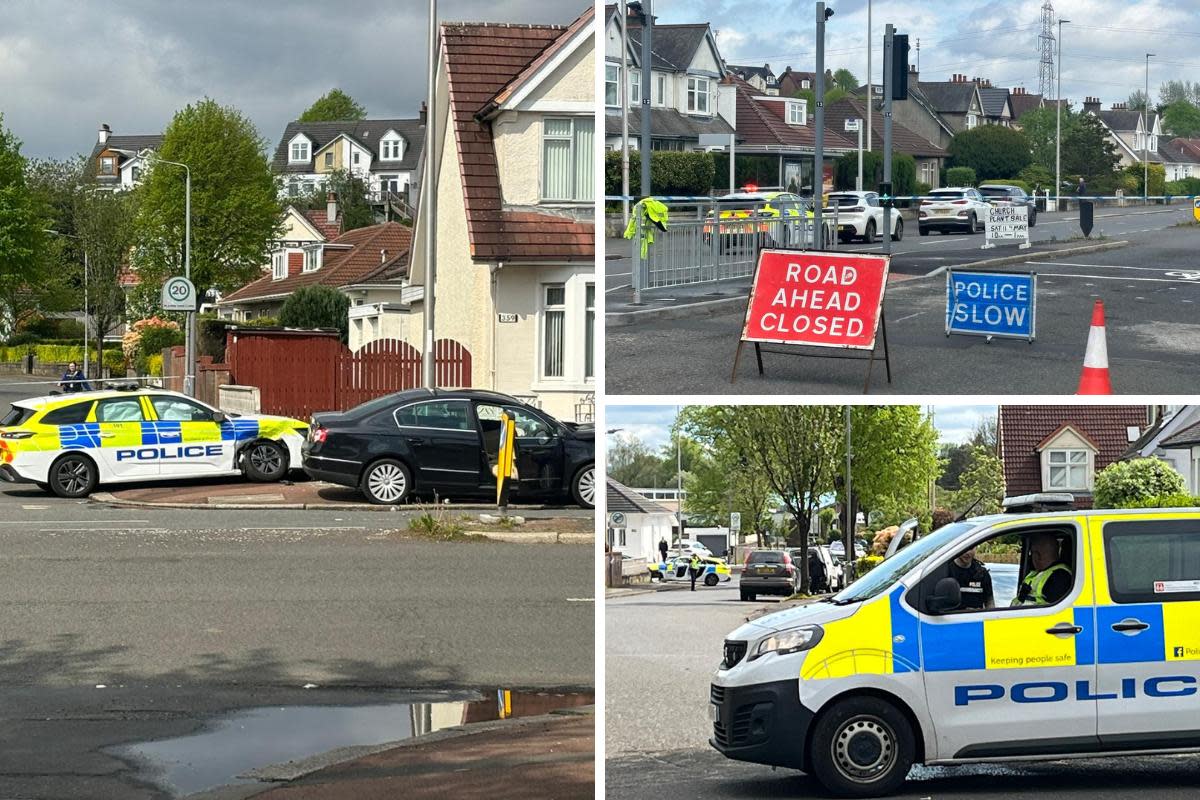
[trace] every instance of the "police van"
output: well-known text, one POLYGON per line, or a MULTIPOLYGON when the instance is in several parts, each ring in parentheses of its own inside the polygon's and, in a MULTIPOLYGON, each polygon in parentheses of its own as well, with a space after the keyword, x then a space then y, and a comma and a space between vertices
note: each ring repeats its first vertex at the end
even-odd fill
POLYGON ((892 553, 874 569, 828 600, 767 615, 739 627, 724 641, 724 658, 711 684, 712 746, 732 759, 804 770, 837 795, 858 797, 880 795, 898 789, 913 764, 948 765, 980 761, 1027 760, 1200 751, 1200 509, 1048 511, 986 516, 952 523, 892 553), (978 554, 1007 553, 1010 564, 984 563, 994 577, 995 599, 986 607, 967 607, 950 564, 973 548, 978 554))
POLYGON ((309 426, 300 420, 262 415, 229 415, 182 394, 161 390, 108 390, 34 398, 13 403, 10 412, 0 419, 0 479, 10 482, 32 483, 65 499, 87 496, 100 484, 152 480, 214 477, 242 474, 254 481, 276 481, 301 464, 301 448, 309 426))

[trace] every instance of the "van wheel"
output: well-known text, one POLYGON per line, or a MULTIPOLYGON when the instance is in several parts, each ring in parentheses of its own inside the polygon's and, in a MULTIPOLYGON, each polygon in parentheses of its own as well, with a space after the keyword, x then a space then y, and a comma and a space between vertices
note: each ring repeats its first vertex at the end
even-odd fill
POLYGON ((718 575, 714 574, 710 574, 705 576, 704 581, 704 585, 711 587, 717 585, 719 581, 718 575))
POLYGON ((59 497, 73 499, 91 495, 98 483, 98 471, 94 462, 84 455, 72 453, 62 456, 51 467, 49 473, 49 489, 59 497))
POLYGON ((243 456, 243 466, 246 476, 251 480, 257 482, 277 482, 285 476, 288 470, 290 458, 287 450, 277 442, 265 440, 252 443, 246 450, 243 456))
POLYGON ((902 785, 912 765, 915 753, 912 728, 905 716, 891 703, 876 697, 859 696, 840 701, 820 717, 814 728, 811 756, 812 773, 831 792, 844 797, 873 797, 892 793, 902 785))
POLYGON ((360 490, 372 504, 393 505, 403 503, 412 490, 412 480, 408 468, 399 461, 391 459, 382 459, 371 464, 364 472, 360 482, 360 490))

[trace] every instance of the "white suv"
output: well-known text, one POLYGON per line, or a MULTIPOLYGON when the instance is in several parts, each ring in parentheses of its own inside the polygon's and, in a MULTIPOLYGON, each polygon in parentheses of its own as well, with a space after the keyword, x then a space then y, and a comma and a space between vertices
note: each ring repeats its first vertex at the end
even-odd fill
MULTIPOLYGON (((876 192, 843 191, 830 194, 823 214, 832 221, 836 220, 839 241, 846 242, 855 237, 861 238, 863 242, 869 244, 874 243, 879 232, 884 229, 884 208, 876 192)), ((904 223, 898 210, 893 208, 891 216, 891 236, 893 241, 900 241, 903 236, 904 223)))
POLYGON ((918 211, 918 226, 920 235, 925 236, 932 230, 946 231, 963 229, 972 234, 982 231, 986 222, 989 205, 978 190, 972 187, 949 187, 932 190, 922 201, 918 211))

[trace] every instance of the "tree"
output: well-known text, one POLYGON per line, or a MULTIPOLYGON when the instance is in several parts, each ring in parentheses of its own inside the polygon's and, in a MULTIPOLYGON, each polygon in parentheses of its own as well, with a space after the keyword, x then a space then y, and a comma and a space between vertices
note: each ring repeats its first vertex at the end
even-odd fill
POLYGON ((1141 111, 1145 109, 1147 105, 1147 95, 1143 90, 1139 89, 1131 93, 1127 99, 1127 105, 1129 110, 1137 111, 1141 111))
POLYGON ((971 516, 1000 512, 1005 491, 1005 484, 1002 464, 994 452, 980 446, 971 446, 970 460, 960 479, 961 489, 958 493, 962 511, 973 505, 971 516))
POLYGON ((313 285, 300 288, 291 294, 284 303, 280 312, 279 321, 282 326, 301 328, 323 328, 339 330, 344 344, 348 339, 348 314, 350 303, 349 297, 333 288, 321 285, 313 285))
MULTIPOLYGON (((211 287, 228 293, 258 277, 279 234, 281 210, 275 180, 265 156, 266 143, 243 113, 207 98, 178 112, 166 129, 158 155, 163 159, 189 165, 192 179, 191 278, 201 298, 211 287)), ((136 265, 141 282, 142 303, 150 310, 157 308, 159 291, 166 277, 184 273, 185 190, 183 168, 156 163, 152 158, 148 178, 139 190, 142 196, 138 211, 136 265)))
POLYGON ((1087 182, 1089 193, 1098 194, 1110 191, 1114 188, 1116 181, 1115 169, 1119 158, 1100 121, 1091 114, 1082 114, 1077 117, 1076 124, 1069 133, 1064 132, 1061 151, 1063 176, 1084 177, 1087 182))
POLYGON ((859 85, 857 78, 847 69, 843 68, 837 70, 833 75, 833 84, 839 89, 847 93, 854 91, 859 85))
POLYGON ((1185 80, 1169 80, 1160 85, 1160 105, 1164 107, 1179 101, 1187 102, 1195 106, 1200 106, 1200 81, 1192 82, 1185 80))
POLYGON ((1007 179, 1015 177, 1032 159, 1030 143, 1023 131, 997 125, 982 125, 969 130, 959 131, 952 139, 948 148, 951 155, 949 167, 968 167, 975 170, 978 180, 1007 179))
POLYGON ((939 458, 943 465, 942 471, 936 482, 938 487, 955 492, 961 488, 961 475, 966 470, 970 463, 973 446, 969 443, 959 444, 943 443, 939 450, 939 458))
POLYGON ((94 187, 82 187, 76 194, 73 210, 74 226, 88 255, 88 296, 89 314, 95 327, 96 364, 103 364, 103 338, 124 319, 127 299, 120 280, 135 242, 138 193, 106 190, 94 187))
MULTIPOLYGON (((1018 122, 1029 146, 1033 163, 1042 167, 1050 176, 1054 175, 1057 134, 1056 108, 1048 106, 1028 111, 1019 118, 1018 122)), ((1061 113, 1062 134, 1064 139, 1076 128, 1079 115, 1071 111, 1065 104, 1061 113)), ((1052 178, 1046 183, 1052 183, 1052 178)))
POLYGON ((26 184, 25 172, 26 162, 20 153, 21 143, 4 125, 0 114, 0 328, 17 321, 37 307, 29 302, 30 288, 38 285, 39 280, 46 272, 47 234, 43 233, 48 224, 49 214, 26 184))
MULTIPOLYGON (((917 405, 893 405, 889 406, 851 406, 851 519, 856 519, 860 510, 868 520, 873 509, 886 506, 908 516, 911 510, 922 516, 929 511, 928 494, 930 483, 938 477, 940 470, 937 429, 917 405)), ((837 463, 844 463, 845 429, 839 440, 842 452, 837 463)))
POLYGON ((1141 502, 1160 496, 1185 493, 1185 485, 1182 476, 1163 460, 1151 457, 1114 462, 1096 474, 1093 492, 1093 502, 1095 508, 1112 508, 1135 507, 1141 502))
POLYGON ((376 224, 375 213, 369 201, 367 187, 363 179, 346 170, 336 170, 329 174, 324 184, 319 184, 307 201, 308 208, 322 211, 326 209, 328 192, 336 194, 339 212, 341 216, 343 233, 354 229, 366 227, 376 224))
POLYGON ((607 460, 607 476, 628 487, 645 487, 655 485, 646 481, 648 477, 656 474, 660 467, 660 460, 639 438, 632 436, 615 436, 608 447, 607 460))
POLYGON ((338 88, 334 88, 313 103, 299 118, 300 122, 363 120, 367 115, 366 109, 354 99, 338 88))
POLYGON ((1166 132, 1176 137, 1189 138, 1200 136, 1200 108, 1190 102, 1181 99, 1168 104, 1163 111, 1163 127, 1166 132))
POLYGON ((27 305, 42 312, 71 311, 82 308, 83 270, 83 249, 77 235, 74 214, 75 195, 84 181, 84 156, 60 160, 46 159, 32 160, 27 163, 25 172, 28 189, 45 215, 45 227, 62 235, 48 237, 38 279, 28 285, 24 295, 27 305))

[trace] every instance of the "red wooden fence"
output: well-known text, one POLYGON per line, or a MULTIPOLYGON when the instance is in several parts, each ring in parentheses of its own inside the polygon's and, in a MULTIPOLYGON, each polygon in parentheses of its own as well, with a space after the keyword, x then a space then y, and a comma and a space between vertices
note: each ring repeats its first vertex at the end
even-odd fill
MULTIPOLYGON (((345 410, 380 396, 417 387, 422 384, 421 353, 414 346, 399 340, 376 340, 353 353, 339 342, 337 333, 319 331, 240 330, 228 332, 226 354, 231 384, 259 387, 262 413, 284 415, 304 419, 319 411, 345 410)), ((438 387, 466 388, 471 386, 471 355, 467 349, 454 340, 442 339, 435 343, 435 374, 438 387)))

